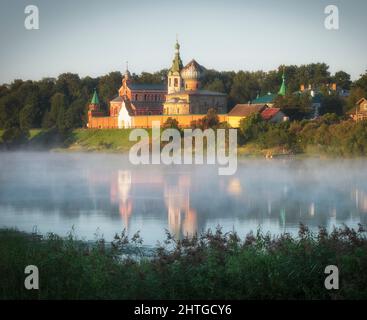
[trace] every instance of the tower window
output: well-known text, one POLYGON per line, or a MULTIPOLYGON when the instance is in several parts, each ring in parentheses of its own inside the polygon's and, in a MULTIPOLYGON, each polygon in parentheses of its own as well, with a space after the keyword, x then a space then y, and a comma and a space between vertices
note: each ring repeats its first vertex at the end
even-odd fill
POLYGON ((169 86, 171 86, 171 78, 169 78, 169 86))
POLYGON ((174 87, 178 87, 178 78, 174 78, 174 87))

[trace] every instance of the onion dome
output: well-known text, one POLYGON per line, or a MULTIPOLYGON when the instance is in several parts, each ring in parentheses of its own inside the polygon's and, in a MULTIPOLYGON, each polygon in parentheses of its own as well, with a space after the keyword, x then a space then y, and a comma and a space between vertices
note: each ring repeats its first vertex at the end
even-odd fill
POLYGON ((175 56, 172 62, 172 65, 169 71, 169 75, 179 74, 181 70, 183 67, 182 61, 180 57, 180 46, 178 42, 179 41, 176 41, 175 48, 175 56))
POLYGON ((128 61, 126 61, 126 69, 124 75, 125 80, 129 80, 131 78, 131 74, 128 68, 128 61))
POLYGON ((182 69, 181 74, 182 77, 185 81, 190 80, 200 80, 200 79, 203 75, 204 74, 205 68, 199 64, 193 59, 182 69))

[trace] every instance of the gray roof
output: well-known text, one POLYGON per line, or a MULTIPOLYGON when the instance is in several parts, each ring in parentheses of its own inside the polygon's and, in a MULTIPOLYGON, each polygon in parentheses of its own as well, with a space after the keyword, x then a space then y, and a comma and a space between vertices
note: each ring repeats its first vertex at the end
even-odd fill
POLYGON ((123 97, 122 96, 119 96, 115 97, 115 98, 110 101, 112 102, 122 102, 123 101, 123 97))
POLYGON ((218 92, 206 90, 183 90, 175 93, 168 94, 168 96, 174 96, 178 94, 182 94, 197 95, 203 95, 220 96, 227 96, 225 95, 227 94, 218 92))
POLYGON ((143 84, 137 83, 133 83, 128 85, 131 90, 140 90, 145 91, 143 90, 149 91, 153 90, 154 91, 162 91, 166 92, 167 89, 165 84, 149 84, 141 83, 143 84))

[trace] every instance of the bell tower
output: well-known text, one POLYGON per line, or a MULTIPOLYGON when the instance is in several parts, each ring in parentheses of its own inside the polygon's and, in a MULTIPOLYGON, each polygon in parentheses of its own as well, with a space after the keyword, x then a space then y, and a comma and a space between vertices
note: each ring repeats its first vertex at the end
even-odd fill
POLYGON ((172 63, 172 67, 170 69, 168 73, 168 94, 169 94, 181 91, 181 90, 183 86, 183 81, 181 77, 181 70, 183 67, 182 61, 180 57, 180 46, 177 40, 176 39, 175 50, 175 56, 172 63))
POLYGON ((128 90, 128 86, 131 82, 131 76, 130 72, 128 68, 128 62, 126 62, 126 70, 122 79, 122 85, 119 90, 119 96, 125 97, 129 94, 127 94, 128 90))

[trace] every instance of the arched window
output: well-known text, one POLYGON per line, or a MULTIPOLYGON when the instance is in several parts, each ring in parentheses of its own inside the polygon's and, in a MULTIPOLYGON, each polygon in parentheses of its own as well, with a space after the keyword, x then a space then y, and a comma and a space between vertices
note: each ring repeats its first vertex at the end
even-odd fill
POLYGON ((135 99, 137 102, 138 98, 138 94, 135 94, 135 99))
POLYGON ((145 93, 144 97, 144 101, 148 100, 147 99, 147 95, 145 93))

